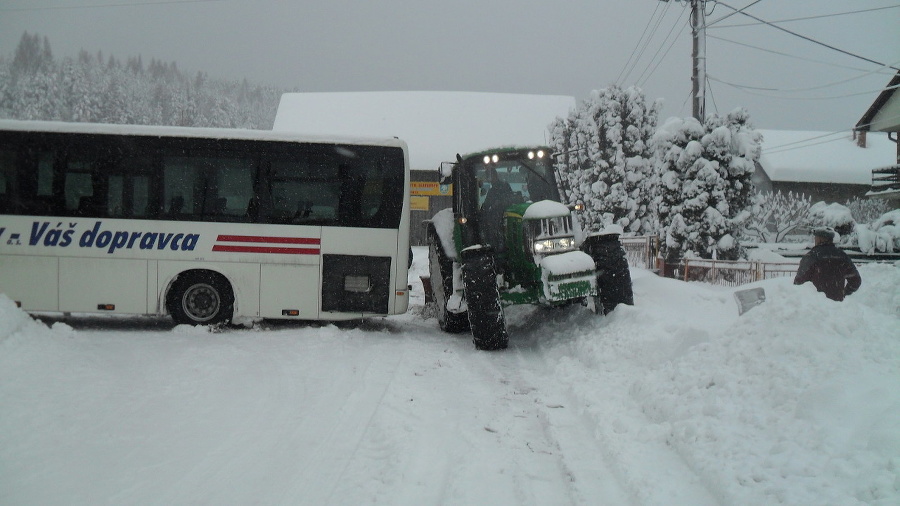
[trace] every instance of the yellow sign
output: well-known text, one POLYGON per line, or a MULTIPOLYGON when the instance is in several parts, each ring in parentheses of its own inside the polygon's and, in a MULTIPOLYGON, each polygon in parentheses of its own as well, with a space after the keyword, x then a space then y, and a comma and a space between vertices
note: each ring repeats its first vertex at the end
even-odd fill
POLYGON ((429 196, 410 196, 410 209, 413 211, 429 211, 429 196))
POLYGON ((412 181, 410 189, 410 194, 414 196, 448 196, 452 195, 452 184, 441 184, 437 182, 420 182, 412 181))

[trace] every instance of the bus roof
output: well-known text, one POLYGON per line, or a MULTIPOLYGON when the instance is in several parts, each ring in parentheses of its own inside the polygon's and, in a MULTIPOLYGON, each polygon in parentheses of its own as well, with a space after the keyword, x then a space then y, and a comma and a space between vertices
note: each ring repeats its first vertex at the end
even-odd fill
POLYGON ((407 148, 406 143, 398 138, 382 138, 324 135, 311 135, 288 132, 263 130, 161 126, 58 122, 54 121, 38 121, 4 120, 0 119, 0 131, 61 133, 72 134, 127 135, 135 136, 212 139, 245 140, 271 142, 306 142, 328 144, 370 145, 407 148))

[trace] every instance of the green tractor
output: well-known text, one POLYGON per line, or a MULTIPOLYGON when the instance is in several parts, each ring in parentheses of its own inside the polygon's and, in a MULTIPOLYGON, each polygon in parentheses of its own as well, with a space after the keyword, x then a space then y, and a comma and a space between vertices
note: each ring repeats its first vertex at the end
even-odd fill
POLYGON ((442 183, 453 183, 453 208, 440 211, 427 223, 431 296, 437 308, 437 319, 442 330, 455 333, 471 330, 475 347, 485 350, 505 349, 509 343, 503 307, 516 304, 535 304, 558 307, 579 301, 600 315, 610 311, 619 303, 633 304, 631 281, 624 252, 619 241, 620 228, 585 236, 573 214, 575 206, 562 205, 549 149, 545 147, 529 148, 502 148, 457 157, 457 162, 441 165, 442 183))

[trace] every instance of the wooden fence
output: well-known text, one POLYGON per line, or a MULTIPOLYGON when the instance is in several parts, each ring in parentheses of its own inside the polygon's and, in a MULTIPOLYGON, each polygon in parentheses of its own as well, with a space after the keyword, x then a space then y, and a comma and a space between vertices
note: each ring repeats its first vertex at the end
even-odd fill
POLYGON ((631 267, 648 269, 652 270, 656 269, 656 259, 659 248, 659 238, 655 236, 639 236, 637 237, 621 237, 620 241, 625 251, 628 262, 631 267))
POLYGON ((659 245, 659 238, 652 236, 641 236, 637 237, 624 237, 620 239, 631 267, 648 269, 686 281, 700 281, 718 285, 737 286, 762 280, 795 275, 798 267, 797 263, 780 263, 749 261, 736 261, 693 259, 686 259, 676 265, 664 265, 658 257, 659 245))
POLYGON ((681 265, 684 281, 698 281, 727 286, 737 286, 762 280, 795 275, 798 267, 798 263, 776 263, 749 261, 736 261, 693 259, 684 259, 681 265))

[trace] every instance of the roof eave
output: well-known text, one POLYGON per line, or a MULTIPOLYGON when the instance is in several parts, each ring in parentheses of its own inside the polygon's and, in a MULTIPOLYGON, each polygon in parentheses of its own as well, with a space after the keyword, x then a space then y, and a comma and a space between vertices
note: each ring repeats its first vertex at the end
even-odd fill
POLYGON ((854 130, 861 131, 869 131, 872 122, 877 114, 893 95, 897 90, 897 86, 900 86, 900 71, 898 71, 884 90, 878 96, 870 107, 856 125, 854 130))

